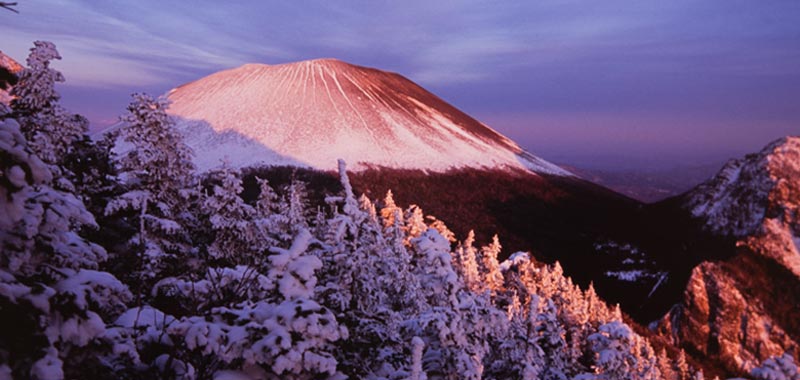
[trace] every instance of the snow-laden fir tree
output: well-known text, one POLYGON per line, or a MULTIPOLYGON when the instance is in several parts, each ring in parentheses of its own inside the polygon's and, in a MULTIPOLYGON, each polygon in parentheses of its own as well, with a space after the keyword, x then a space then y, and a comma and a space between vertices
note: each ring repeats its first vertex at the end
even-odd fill
POLYGON ((208 216, 207 220, 214 238, 207 251, 211 259, 221 260, 231 263, 255 265, 259 257, 256 253, 266 249, 263 243, 267 240, 265 236, 260 236, 254 221, 256 209, 244 202, 240 195, 243 190, 242 182, 239 171, 230 167, 227 163, 223 163, 222 167, 208 175, 211 187, 202 197, 203 210, 208 216))
POLYGON ((405 233, 409 242, 410 240, 418 237, 429 228, 425 222, 425 218, 421 208, 416 205, 411 205, 406 211, 403 219, 405 226, 405 233))
POLYGON ((470 230, 466 239, 457 246, 455 259, 456 266, 467 288, 476 293, 482 293, 486 288, 486 283, 482 281, 480 268, 477 257, 477 250, 474 246, 475 236, 473 230, 470 230))
POLYGON ((120 137, 133 147, 120 158, 119 164, 122 171, 126 174, 131 185, 149 193, 151 198, 168 206, 175 206, 182 202, 181 192, 191 186, 194 180, 195 168, 192 159, 193 153, 175 127, 175 120, 166 112, 169 102, 164 98, 154 98, 146 94, 133 94, 133 98, 121 120, 124 125, 120 131, 120 137))
POLYGON ((500 244, 498 236, 494 235, 491 243, 481 249, 481 261, 483 273, 483 282, 494 295, 503 288, 503 276, 500 269, 498 258, 502 248, 500 244))
POLYGON ((308 219, 309 214, 308 195, 307 185, 293 176, 290 182, 285 189, 286 202, 285 202, 281 212, 285 217, 289 232, 295 233, 309 226, 308 219))
POLYGON ((678 355, 673 366, 673 369, 680 380, 690 380, 691 372, 689 365, 686 358, 684 350, 680 350, 678 355))
POLYGON ((261 215, 266 216, 279 212, 279 196, 272 187, 267 179, 256 177, 256 181, 259 188, 259 192, 256 203, 256 209, 261 215))
POLYGON ((418 301, 416 282, 410 271, 410 256, 402 242, 404 237, 399 236, 400 244, 394 245, 388 241, 375 215, 372 203, 364 197, 357 201, 352 191, 344 162, 340 162, 339 169, 340 180, 344 191, 342 195, 328 199, 335 211, 329 220, 324 238, 326 249, 321 252, 321 257, 325 265, 320 274, 321 280, 320 294, 324 304, 336 312, 337 319, 348 328, 350 338, 341 344, 362 348, 352 352, 342 351, 342 360, 356 377, 365 376, 370 368, 381 371, 376 365, 383 362, 386 367, 402 367, 407 357, 399 353, 407 343, 399 334, 402 317, 401 312, 413 312, 418 301), (384 346, 383 350, 375 350, 374 346, 384 346))
POLYGON ((750 373, 754 380, 800 380, 800 371, 794 361, 794 358, 788 353, 783 354, 785 355, 768 358, 758 367, 753 369, 750 373))
MULTIPOLYGON (((28 141, 31 149, 45 162, 49 164, 60 164, 74 141, 80 139, 86 132, 88 128, 88 121, 82 116, 69 113, 59 104, 60 96, 55 89, 56 83, 63 82, 64 78, 61 73, 50 66, 52 60, 62 59, 53 42, 41 41, 36 41, 26 61, 27 67, 20 72, 18 81, 11 91, 12 98, 11 105, 13 117, 19 122, 21 131, 28 141)), ((51 169, 58 170, 57 166, 51 169)))
POLYGON ((108 203, 104 214, 124 216, 137 231, 129 242, 129 253, 136 252, 137 270, 134 276, 147 283, 156 278, 160 271, 178 271, 194 251, 185 224, 196 218, 189 213, 191 200, 196 200, 194 165, 191 160, 192 152, 174 126, 174 120, 166 111, 168 103, 164 98, 157 99, 145 94, 134 94, 133 99, 121 119, 123 126, 119 136, 132 147, 119 160, 118 165, 127 191, 108 203))
POLYGON ((38 379, 42 380, 81 376, 81 371, 94 372, 100 377, 107 352, 102 342, 106 327, 105 322, 121 312, 131 296, 126 287, 110 274, 97 271, 99 264, 107 258, 105 250, 81 237, 77 231, 85 226, 94 226, 94 218, 74 194, 53 188, 51 167, 44 163, 28 144, 15 119, 0 120, 0 206, 0 297, 0 311, 3 315, 3 332, 0 337, 0 377, 38 379))
MULTIPOLYGON (((380 210, 380 214, 383 226, 387 228, 396 224, 398 216, 398 211, 401 218, 402 216, 402 209, 396 205, 392 191, 388 190, 383 201, 383 206, 380 210)), ((402 222, 402 220, 398 222, 402 222)))

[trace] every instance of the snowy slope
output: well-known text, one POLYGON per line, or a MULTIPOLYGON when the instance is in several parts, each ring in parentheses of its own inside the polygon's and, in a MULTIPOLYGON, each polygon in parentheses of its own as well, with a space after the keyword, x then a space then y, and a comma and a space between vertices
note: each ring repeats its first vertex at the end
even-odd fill
POLYGON ((775 218, 790 226, 797 226, 798 211, 800 207, 800 137, 785 137, 769 144, 760 153, 748 155, 744 158, 730 161, 715 177, 691 191, 687 196, 686 205, 694 216, 704 219, 709 228, 713 231, 738 237, 743 237, 757 233, 765 219, 775 218))
POLYGON ((570 176, 568 172, 523 150, 514 142, 467 115, 400 75, 329 59, 323 59, 276 65, 250 64, 217 73, 174 89, 168 95, 172 103, 169 112, 179 118, 179 127, 197 154, 196 163, 201 170, 219 165, 221 159, 226 158, 235 166, 266 164, 291 164, 326 170, 334 170, 337 158, 343 158, 356 170, 374 166, 442 171, 456 167, 501 168, 527 169, 540 173, 570 176))

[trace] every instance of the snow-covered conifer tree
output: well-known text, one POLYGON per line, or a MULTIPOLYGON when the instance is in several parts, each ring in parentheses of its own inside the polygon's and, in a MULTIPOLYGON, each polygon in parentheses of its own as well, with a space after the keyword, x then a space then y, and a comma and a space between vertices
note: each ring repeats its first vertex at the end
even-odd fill
POLYGON ((259 192, 256 203, 256 208, 259 213, 264 216, 269 215, 278 211, 279 196, 271 186, 268 180, 256 177, 259 188, 259 192))
POLYGON ((281 212, 284 217, 288 227, 288 231, 293 234, 308 227, 308 194, 306 185, 304 182, 293 177, 285 190, 285 195, 286 201, 281 212))
POLYGON ((194 180, 194 165, 192 161, 193 151, 184 143, 183 138, 176 129, 173 117, 167 114, 168 100, 163 98, 155 99, 145 94, 133 94, 133 100, 127 108, 127 112, 121 119, 124 125, 120 132, 121 137, 134 147, 120 159, 120 166, 135 187, 149 193, 151 203, 162 202, 171 207, 181 203, 181 191, 191 186, 194 180))
POLYGON ((375 205, 364 193, 358 199, 359 204, 359 208, 367 213, 369 218, 377 222, 377 213, 375 205))
POLYGON ((792 356, 788 353, 784 353, 784 355, 772 357, 767 359, 758 367, 751 370, 751 376, 753 376, 754 380, 800 380, 800 372, 792 356))
POLYGON ((138 252, 138 273, 142 274, 142 279, 153 278, 169 264, 186 264, 177 256, 192 253, 188 233, 181 223, 191 218, 188 205, 194 182, 194 166, 191 160, 192 151, 183 141, 182 137, 174 127, 174 120, 166 112, 168 102, 164 99, 156 99, 144 94, 134 94, 132 103, 128 107, 128 111, 121 119, 124 124, 119 136, 132 145, 132 149, 120 159, 119 166, 126 181, 127 192, 108 203, 105 213, 111 215, 128 210, 135 210, 136 214, 130 222, 138 226, 137 231, 130 243, 138 252))
POLYGON ((498 236, 494 235, 491 243, 481 249, 481 262, 484 273, 484 282, 486 285, 492 292, 494 294, 502 290, 504 283, 504 278, 499 266, 498 257, 501 251, 502 247, 500 244, 498 236))
POLYGON ((55 89, 55 84, 64 81, 63 75, 58 71, 50 67, 51 60, 62 59, 53 42, 41 41, 36 41, 26 61, 28 66, 20 73, 18 82, 11 90, 12 99, 11 104, 12 114, 19 122, 21 131, 28 141, 31 148, 42 160, 51 165, 60 164, 74 141, 80 138, 88 130, 88 121, 80 115, 73 115, 68 112, 58 103, 60 96, 55 89))
POLYGON ((448 241, 433 229, 429 229, 419 237, 411 241, 417 263, 415 270, 420 279, 423 295, 430 305, 435 306, 455 305, 458 303, 457 294, 462 285, 451 263, 452 259, 448 241))
POLYGON ((284 240, 289 240, 288 219, 283 211, 288 208, 281 201, 280 197, 266 179, 256 178, 259 189, 259 193, 256 200, 254 223, 257 230, 258 238, 261 246, 276 245, 277 239, 284 240))
MULTIPOLYGON (((396 205, 392 191, 388 190, 385 197, 383 202, 383 206, 380 211, 380 215, 382 220, 383 226, 387 228, 396 224, 396 217, 398 214, 402 217, 402 209, 396 205)), ((402 219, 400 222, 402 223, 402 219)))
POLYGON ((672 362, 667 355, 666 351, 663 347, 659 352, 656 359, 657 361, 657 366, 661 375, 664 380, 678 380, 678 375, 674 370, 672 362))
POLYGON ((435 230, 446 239, 453 244, 457 240, 454 233, 450 230, 444 222, 431 215, 427 215, 425 220, 428 220, 428 224, 429 228, 433 228, 435 230))
POLYGON ((81 268, 96 268, 98 262, 105 259, 106 252, 96 244, 91 244, 74 232, 79 226, 95 226, 94 218, 74 194, 56 190, 51 187, 52 174, 48 166, 33 152, 20 132, 18 123, 13 119, 0 120, 2 144, 2 180, 0 189, 0 245, 3 253, 0 262, 9 271, 27 276, 35 275, 48 264, 77 270, 81 268))
POLYGON ((467 237, 456 249, 456 258, 457 268, 461 275, 466 286, 472 291, 478 293, 482 292, 486 289, 486 285, 482 280, 479 265, 477 259, 477 251, 474 245, 475 236, 473 230, 470 230, 467 237))
POLYGON ((635 379, 640 378, 636 375, 635 368, 637 363, 635 354, 632 348, 633 346, 634 334, 628 326, 620 321, 613 321, 601 326, 598 332, 590 336, 589 340, 596 355, 594 368, 598 379, 611 380, 626 378, 635 379))
POLYGON ((418 237, 429 228, 425 223, 424 216, 421 208, 416 205, 410 205, 404 215, 406 235, 408 240, 418 237))
POLYGON ((563 326, 558 322, 557 315, 557 311, 553 302, 549 299, 542 299, 538 308, 534 330, 537 338, 537 344, 543 351, 546 359, 545 364, 545 378, 552 379, 565 379, 567 371, 566 365, 567 361, 567 348, 565 340, 565 331, 563 326))
POLYGON ((225 162, 222 168, 210 174, 211 179, 214 183, 210 193, 205 196, 203 202, 204 210, 208 215, 208 220, 214 235, 214 240, 208 250, 210 256, 219 259, 224 259, 230 262, 240 264, 246 263, 252 265, 261 260, 259 252, 263 247, 259 246, 258 239, 263 237, 257 235, 257 231, 253 222, 256 211, 253 207, 245 203, 240 195, 243 190, 242 183, 238 170, 233 169, 225 162))
POLYGON ((85 370, 108 374, 102 359, 102 338, 105 328, 104 320, 112 318, 124 309, 131 296, 126 287, 110 274, 97 271, 99 263, 108 258, 105 250, 81 237, 77 231, 84 226, 95 226, 94 218, 74 194, 53 188, 51 166, 44 163, 29 146, 15 119, 0 120, 0 208, 0 301, 5 327, 0 346, 0 374, 17 378, 56 379, 81 377, 85 370))

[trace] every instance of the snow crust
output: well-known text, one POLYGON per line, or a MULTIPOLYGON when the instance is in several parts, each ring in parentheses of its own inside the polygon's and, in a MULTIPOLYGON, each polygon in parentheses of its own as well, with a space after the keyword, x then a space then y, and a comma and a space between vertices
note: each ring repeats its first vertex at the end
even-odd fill
POLYGON ((172 102, 169 112, 178 118, 178 126, 196 153, 195 163, 202 171, 218 166, 223 158, 238 168, 260 164, 305 166, 323 170, 335 170, 337 159, 342 158, 351 164, 350 170, 361 170, 378 166, 383 167, 445 171, 452 168, 465 167, 512 169, 559 175, 571 175, 567 171, 524 151, 515 143, 399 75, 357 66, 334 60, 324 59, 277 65, 250 64, 217 73, 174 89, 167 95, 172 102))

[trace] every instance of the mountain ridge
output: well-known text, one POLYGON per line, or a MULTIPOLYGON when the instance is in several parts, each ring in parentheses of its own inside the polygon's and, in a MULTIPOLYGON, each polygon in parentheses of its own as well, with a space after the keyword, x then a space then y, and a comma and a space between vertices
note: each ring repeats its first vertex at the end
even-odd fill
POLYGON ((736 255, 727 259, 703 262, 693 269, 682 299, 658 324, 657 330, 692 353, 718 360, 730 372, 748 370, 765 358, 787 352, 797 356, 800 343, 800 323, 797 318, 797 306, 800 302, 800 168, 800 137, 788 136, 772 142, 759 152, 728 162, 717 175, 679 198, 680 205, 703 223, 708 231, 736 239, 736 255))

